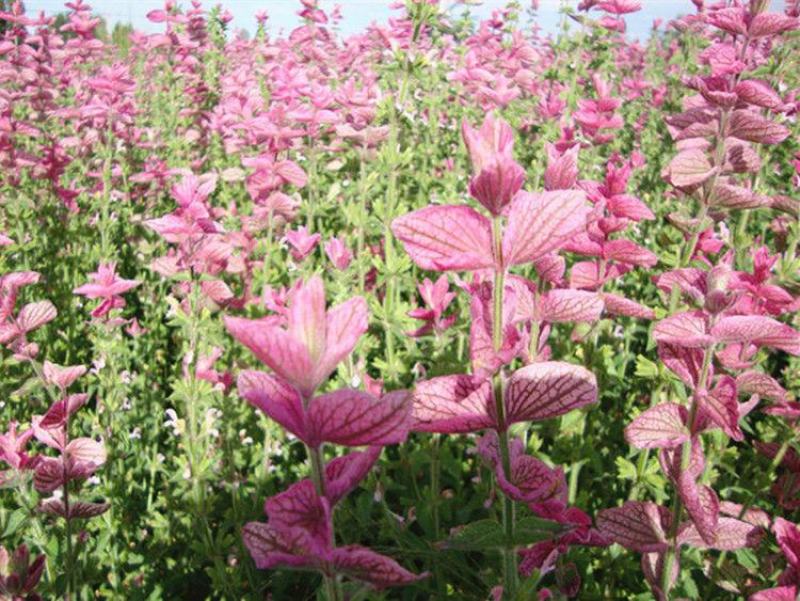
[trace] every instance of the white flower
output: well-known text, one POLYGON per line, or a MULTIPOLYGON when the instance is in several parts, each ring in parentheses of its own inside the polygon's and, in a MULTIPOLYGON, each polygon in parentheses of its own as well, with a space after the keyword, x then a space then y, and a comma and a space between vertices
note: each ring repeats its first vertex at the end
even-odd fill
POLYGON ((168 419, 162 425, 172 428, 174 436, 179 436, 183 433, 185 424, 184 420, 178 418, 176 411, 172 408, 170 408, 165 411, 168 419))

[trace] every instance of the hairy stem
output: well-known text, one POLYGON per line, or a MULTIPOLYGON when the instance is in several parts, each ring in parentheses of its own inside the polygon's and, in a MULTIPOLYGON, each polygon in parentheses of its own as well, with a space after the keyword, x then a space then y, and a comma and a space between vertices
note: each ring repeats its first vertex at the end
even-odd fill
MULTIPOLYGON (((493 221, 493 237, 496 266, 494 275, 493 292, 492 340, 495 353, 499 351, 502 345, 503 337, 503 297, 505 277, 505 269, 502 263, 502 253, 501 240, 502 228, 500 218, 495 217, 493 221)), ((495 405, 498 422, 498 436, 503 470, 507 478, 511 479, 511 467, 508 434, 505 418, 504 390, 501 371, 497 370, 493 377, 493 386, 495 405)), ((517 561, 516 552, 512 545, 503 551, 503 564, 505 593, 508 599, 513 599, 516 591, 517 579, 517 561)), ((513 540, 514 533, 515 511, 514 501, 505 495, 502 514, 504 531, 509 542, 513 540)))
MULTIPOLYGON (((673 507, 671 528, 669 534, 670 544, 665 555, 661 583, 661 587, 665 600, 670 601, 671 577, 672 569, 675 562, 680 560, 680 549, 677 540, 683 506, 679 493, 676 488, 673 507)), ((697 386, 697 390, 705 390, 707 384, 714 352, 714 345, 705 350, 702 371, 697 386)), ((692 440, 681 445, 681 460, 680 469, 681 473, 688 469, 691 457, 692 440)), ((698 408, 697 396, 693 395, 688 422, 688 428, 690 432, 694 431, 698 408)))
MULTIPOLYGON (((311 478, 317 495, 321 498, 326 497, 325 468, 325 464, 321 447, 311 447, 306 444, 306 450, 309 458, 311 470, 311 478)), ((339 601, 341 597, 337 580, 334 574, 332 565, 328 562, 324 562, 323 567, 323 585, 327 601, 339 601)), ((335 537, 333 523, 331 523, 331 534, 335 544, 335 537)))

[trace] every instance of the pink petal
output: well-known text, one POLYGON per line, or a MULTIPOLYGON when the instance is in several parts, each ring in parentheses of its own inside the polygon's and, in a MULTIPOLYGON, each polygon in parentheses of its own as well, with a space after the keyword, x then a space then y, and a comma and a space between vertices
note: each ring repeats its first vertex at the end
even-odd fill
POLYGON ((318 364, 325 351, 327 338, 325 289, 321 278, 316 275, 303 283, 293 292, 288 313, 288 334, 296 341, 302 344, 312 365, 318 364))
POLYGON ((85 404, 89 397, 89 394, 74 394, 54 403, 39 422, 38 427, 47 429, 60 428, 64 425, 67 415, 71 416, 81 407, 85 404))
POLYGON ((705 152, 699 149, 688 149, 681 152, 672 159, 667 169, 669 180, 672 185, 679 187, 689 187, 701 184, 709 179, 717 172, 717 168, 713 167, 709 161, 705 152))
POLYGON ((605 312, 610 315, 625 316, 651 320, 655 318, 655 311, 634 301, 618 295, 609 293, 602 293, 601 298, 604 304, 605 312))
POLYGON ((562 507, 566 506, 568 491, 566 480, 562 468, 553 469, 540 460, 525 454, 522 442, 518 439, 511 440, 511 473, 509 477, 505 472, 502 463, 497 433, 491 430, 478 441, 478 451, 494 470, 498 485, 506 495, 518 502, 539 504, 553 502, 562 507))
POLYGON ((169 214, 162 217, 148 220, 144 222, 144 225, 151 229, 169 241, 173 241, 175 236, 193 233, 195 228, 183 218, 173 214, 169 214))
POLYGON ((30 332, 54 319, 57 315, 56 307, 49 301, 41 301, 25 305, 20 311, 17 318, 17 322, 24 332, 30 332))
POLYGON ((644 553, 665 551, 668 545, 665 532, 669 527, 671 515, 668 509, 651 502, 627 501, 620 507, 606 509, 599 512, 597 516, 597 526, 601 533, 628 549, 644 553))
POLYGON ((491 227, 489 220, 473 209, 465 205, 457 206, 433 206, 412 212, 394 220, 392 227, 393 234, 404 244, 406 251, 417 265, 424 269, 436 271, 459 270, 476 270, 490 267, 494 264, 491 227))
POLYGON ((324 327, 326 332, 326 345, 325 352, 316 370, 318 380, 323 381, 327 379, 330 374, 352 351, 361 337, 368 330, 369 311, 365 299, 361 297, 355 297, 347 301, 335 306, 328 310, 326 323, 324 327))
POLYGON ((690 297, 696 302, 701 303, 704 299, 706 291, 706 272, 702 270, 693 268, 682 268, 673 270, 660 275, 655 278, 656 286, 666 294, 671 294, 673 287, 678 287, 682 292, 690 297))
MULTIPOLYGON (((597 383, 594 375, 583 367, 563 362, 539 362, 524 367, 514 372, 508 383, 505 395, 506 411, 506 425, 524 421, 538 421, 562 415, 572 410, 597 401, 597 383)), ((489 408, 494 412, 494 405, 489 408)))
POLYGON ((745 35, 747 32, 747 26, 744 19, 744 10, 740 7, 731 7, 727 8, 721 8, 708 13, 706 19, 709 24, 729 33, 745 35))
POLYGON ((798 593, 798 588, 794 585, 789 586, 781 586, 760 591, 751 595, 748 599, 748 601, 796 601, 798 593))
POLYGON ((778 13, 765 12, 759 14, 754 17, 749 26, 748 33, 751 38, 774 35, 797 29, 799 21, 795 18, 778 13))
POLYGON ((739 81, 734 90, 740 99, 750 104, 753 104, 765 108, 776 109, 782 106, 782 101, 779 95, 775 92, 773 88, 766 83, 754 80, 739 81))
POLYGON ((106 450, 104 444, 89 438, 78 438, 69 442, 66 448, 66 455, 69 459, 98 467, 104 464, 106 460, 106 450))
POLYGON ((297 387, 301 394, 308 396, 312 395, 316 387, 314 376, 314 368, 305 346, 280 327, 276 327, 274 320, 270 319, 253 320, 226 316, 224 320, 225 325, 231 335, 251 350, 259 360, 271 368, 280 376, 297 387))
POLYGON ((403 442, 408 434, 411 418, 411 395, 406 391, 396 391, 378 398, 361 391, 344 389, 313 398, 308 407, 309 436, 312 447, 324 441, 347 446, 378 445, 387 445, 403 442))
POLYGON ((708 334, 705 316, 701 311, 691 311, 673 315, 658 322, 654 329, 654 336, 657 342, 669 344, 687 348, 704 348, 710 346, 714 339, 708 334))
POLYGON ((217 279, 212 280, 205 280, 200 282, 200 286, 202 294, 218 305, 222 305, 233 299, 235 295, 228 285, 224 281, 217 279))
POLYGON ((586 289, 593 290, 601 286, 604 280, 599 274, 597 262, 591 261, 582 261, 574 264, 570 272, 570 279, 569 284, 571 288, 578 289, 586 289))
POLYGON ((769 515, 766 511, 756 508, 745 509, 743 505, 723 500, 720 504, 720 512, 728 516, 737 517, 741 516, 741 519, 751 524, 765 529, 769 529, 771 523, 771 519, 769 515))
POLYGON ((312 552, 318 555, 324 555, 332 545, 333 537, 331 526, 331 510, 327 499, 318 496, 311 481, 306 479, 294 484, 284 491, 267 499, 264 506, 265 512, 269 518, 270 525, 282 531, 292 531, 297 528, 309 534, 304 544, 308 546, 312 552))
POLYGON ((566 267, 566 262, 564 258, 555 253, 550 253, 541 257, 533 262, 533 266, 541 280, 553 284, 558 284, 562 279, 564 275, 566 267))
POLYGON ((298 188, 304 187, 307 183, 307 175, 301 167, 292 161, 284 160, 276 164, 276 171, 278 175, 291 184, 298 188))
POLYGON ((691 440, 690 458, 690 462, 687 469, 682 469, 682 448, 678 447, 671 449, 662 449, 659 453, 659 462, 663 472, 674 484, 679 480, 680 474, 686 472, 696 479, 702 474, 705 466, 705 458, 703 454, 702 447, 697 436, 691 440))
POLYGON ((297 568, 314 568, 318 563, 317 559, 309 554, 305 542, 306 537, 304 532, 298 529, 288 530, 275 528, 270 524, 259 522, 249 522, 244 527, 242 533, 243 540, 256 565, 260 569, 267 569, 279 566, 285 566, 297 568))
POLYGON ((56 516, 83 519, 99 516, 106 512, 110 506, 108 503, 93 503, 78 501, 71 501, 68 513, 64 503, 61 499, 51 498, 41 503, 40 510, 45 513, 56 516))
POLYGON ((65 470, 61 458, 43 457, 37 464, 34 472, 34 476, 33 480, 35 489, 42 493, 50 493, 62 487, 64 482, 65 470))
POLYGON ((488 409, 493 400, 491 382, 486 379, 465 375, 455 375, 435 378, 417 383, 413 396, 413 416, 415 421, 414 430, 418 431, 446 433, 451 434, 472 432, 489 427, 494 423, 489 416, 488 409))
POLYGON ((570 237, 585 229, 589 211, 584 192, 572 190, 560 190, 535 194, 522 191, 515 196, 509 208, 508 222, 503 239, 503 260, 506 265, 516 265, 532 262, 562 247, 570 237))
POLYGON ((752 343, 758 346, 768 346, 783 350, 793 355, 800 355, 800 332, 771 318, 763 316, 728 316, 721 319, 714 327, 711 333, 721 343, 752 343))
POLYGON ((786 390, 780 385, 776 379, 762 372, 749 370, 736 376, 736 388, 740 394, 756 394, 762 398, 779 403, 783 403, 788 399, 786 390))
POLYGON ((677 483, 678 492, 697 532, 706 543, 713 544, 717 537, 717 528, 719 520, 719 501, 717 495, 710 487, 698 485, 693 475, 688 472, 682 472, 679 476, 677 483))
POLYGON ((628 443, 640 449, 663 448, 671 448, 681 445, 690 439, 690 434, 686 424, 688 417, 688 411, 684 406, 673 403, 659 403, 639 415, 625 428, 625 438, 628 443))
POLYGON ((763 144, 776 144, 783 141, 789 136, 790 132, 786 127, 756 113, 749 110, 735 110, 731 117, 729 127, 729 135, 738 139, 763 144))
POLYGON ((612 260, 639 266, 650 267, 654 266, 658 261, 657 256, 650 251, 628 240, 622 239, 612 240, 604 244, 603 249, 603 253, 606 258, 612 260))
POLYGON ((326 495, 333 506, 356 487, 367 475, 378 458, 382 450, 381 446, 373 446, 364 451, 353 452, 343 456, 335 458, 326 465, 326 495))
POLYGON ((262 372, 248 370, 240 373, 237 381, 239 393, 246 400, 266 414, 304 442, 308 442, 305 423, 305 416, 302 399, 295 389, 274 377, 262 372))
POLYGON ((62 367, 45 360, 43 366, 43 374, 46 380, 49 384, 54 385, 64 390, 70 386, 73 382, 86 373, 86 367, 82 365, 70 366, 62 367))
POLYGON ((722 376, 713 390, 705 394, 699 394, 699 399, 701 415, 697 416, 701 419, 708 419, 716 426, 723 430, 725 434, 734 440, 741 441, 744 437, 739 426, 739 405, 737 397, 737 390, 735 380, 729 376, 722 376))
POLYGON ((732 210, 749 209, 769 205, 769 198, 765 196, 756 194, 751 190, 747 188, 721 183, 717 183, 714 187, 711 197, 711 203, 715 206, 721 207, 732 210))
POLYGON ((746 547, 752 547, 757 546, 761 539, 763 533, 762 529, 735 518, 727 517, 721 517, 717 525, 715 540, 711 543, 707 543, 699 534, 695 525, 691 525, 679 534, 679 543, 684 544, 700 549, 714 549, 724 551, 731 551, 746 547))
POLYGON ((167 21, 167 13, 162 10, 151 10, 146 14, 146 18, 150 21, 154 23, 161 23, 167 21))
POLYGON ((352 578, 367 583, 377 590, 393 586, 400 586, 407 585, 427 577, 427 572, 418 575, 408 571, 391 558, 377 553, 367 548, 356 545, 335 548, 333 554, 333 562, 336 570, 352 578))
POLYGON ((790 565, 796 567, 800 566, 800 528, 796 525, 778 516, 775 521, 773 528, 778 543, 783 553, 790 565))
POLYGON ((659 359, 686 384, 693 387, 698 384, 703 362, 703 351, 696 348, 686 348, 670 344, 658 343, 658 349, 659 359))
POLYGON ((546 148, 548 155, 548 163, 544 175, 544 185, 546 190, 564 190, 573 188, 576 183, 578 175, 578 167, 577 163, 579 146, 575 146, 561 154, 556 149, 552 144, 546 144, 546 148))
POLYGON ((596 293, 578 290, 566 289, 553 289, 542 295, 540 311, 542 321, 555 322, 579 322, 592 323, 599 319, 604 307, 603 299, 596 293))
POLYGON ((618 194, 607 200, 607 207, 615 216, 627 218, 636 221, 655 219, 655 216, 648 206, 638 198, 627 194, 618 194))

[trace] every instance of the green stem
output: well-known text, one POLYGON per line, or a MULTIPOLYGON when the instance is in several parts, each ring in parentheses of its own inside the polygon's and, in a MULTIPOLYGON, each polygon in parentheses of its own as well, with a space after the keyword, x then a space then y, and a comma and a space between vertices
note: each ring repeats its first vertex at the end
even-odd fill
MULTIPOLYGON (((70 515, 69 483, 66 470, 66 457, 64 457, 64 469, 63 498, 65 517, 65 547, 66 551, 65 566, 65 600, 70 601, 74 592, 73 581, 75 566, 72 543, 72 531, 70 515)), ((65 445, 69 439, 69 432, 70 416, 67 410, 65 421, 65 445)))
MULTIPOLYGON (((628 500, 637 500, 639 490, 643 485, 644 475, 649 457, 649 449, 645 449, 640 452, 637 463, 636 474, 636 479, 629 492, 628 500)), ((654 407, 658 402, 664 385, 661 381, 658 386, 652 391, 649 407, 654 407)))
MULTIPOLYGON (((671 577, 672 569, 676 560, 680 561, 680 549, 677 539, 683 505, 677 490, 676 489, 672 515, 672 521, 669 536, 671 543, 666 552, 661 580, 661 589, 666 600, 670 601, 671 577)), ((702 370, 696 390, 705 390, 707 384, 714 352, 714 345, 705 350, 702 370)), ((688 469, 691 458, 692 441, 682 444, 680 471, 681 473, 688 469)), ((688 428, 691 433, 694 429, 698 410, 697 396, 693 395, 688 422, 688 428)))
POLYGON ((434 434, 432 438, 431 453, 431 464, 430 487, 432 519, 433 525, 434 540, 439 540, 440 522, 439 508, 440 486, 440 434, 434 434))
MULTIPOLYGON (((326 496, 325 469, 325 465, 321 447, 311 447, 306 444, 306 449, 310 463, 311 471, 311 478, 317 495, 321 498, 326 496)), ((323 584, 325 592, 325 596, 328 601, 338 601, 341 597, 337 580, 333 573, 333 569, 329 562, 324 562, 322 571, 323 575, 323 584)), ((335 535, 333 531, 333 524, 331 524, 331 532, 335 542, 335 535)))
MULTIPOLYGON (((503 338, 503 300, 505 276, 505 269, 502 263, 502 226, 499 216, 493 219, 493 238, 496 267, 494 275, 493 298, 492 340, 495 353, 501 349, 503 338)), ((509 546, 503 550, 504 593, 508 599, 513 599, 516 593, 518 573, 516 552, 511 542, 514 536, 515 508, 514 502, 510 497, 504 496, 502 517, 504 530, 509 546)), ((508 433, 505 418, 504 390, 501 371, 499 369, 493 376, 493 388, 498 431, 498 437, 503 471, 507 478, 511 479, 511 466, 508 433)))
POLYGON ((367 145, 365 141, 362 150, 359 156, 359 177, 357 187, 357 191, 358 197, 356 201, 361 208, 358 218, 357 229, 356 259, 358 263, 358 271, 359 293, 363 294, 365 290, 366 270, 367 265, 364 259, 366 227, 367 227, 367 217, 369 213, 370 207, 367 201, 366 160, 367 145))

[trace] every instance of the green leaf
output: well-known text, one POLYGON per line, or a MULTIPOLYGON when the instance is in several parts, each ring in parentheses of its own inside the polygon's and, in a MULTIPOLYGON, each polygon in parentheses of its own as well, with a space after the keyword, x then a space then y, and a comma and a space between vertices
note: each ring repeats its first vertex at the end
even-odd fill
POLYGON ((20 508, 12 512, 8 517, 3 534, 3 538, 5 539, 12 536, 26 520, 27 516, 27 512, 23 509, 20 508))
POLYGON ((447 548, 459 550, 484 550, 488 548, 504 548, 508 545, 501 524, 491 519, 486 519, 470 523, 461 528, 447 540, 445 544, 447 548))
POLYGON ((615 461, 620 479, 627 480, 631 480, 635 481, 637 478, 637 467, 630 461, 623 457, 617 457, 615 461))
POLYGON ((445 542, 446 548, 458 550, 473 551, 480 551, 488 549, 502 549, 528 545, 555 537, 565 531, 565 527, 559 523, 534 517, 522 518, 516 522, 513 538, 509 540, 506 535, 501 524, 491 519, 480 520, 468 524, 461 528, 445 542))
POLYGON ((640 378, 649 379, 656 379, 659 374, 659 369, 657 364, 642 355, 637 355, 635 375, 640 378))
POLYGON ((553 521, 535 517, 528 517, 516 521, 513 541, 515 546, 525 546, 556 537, 566 532, 570 527, 553 521))

